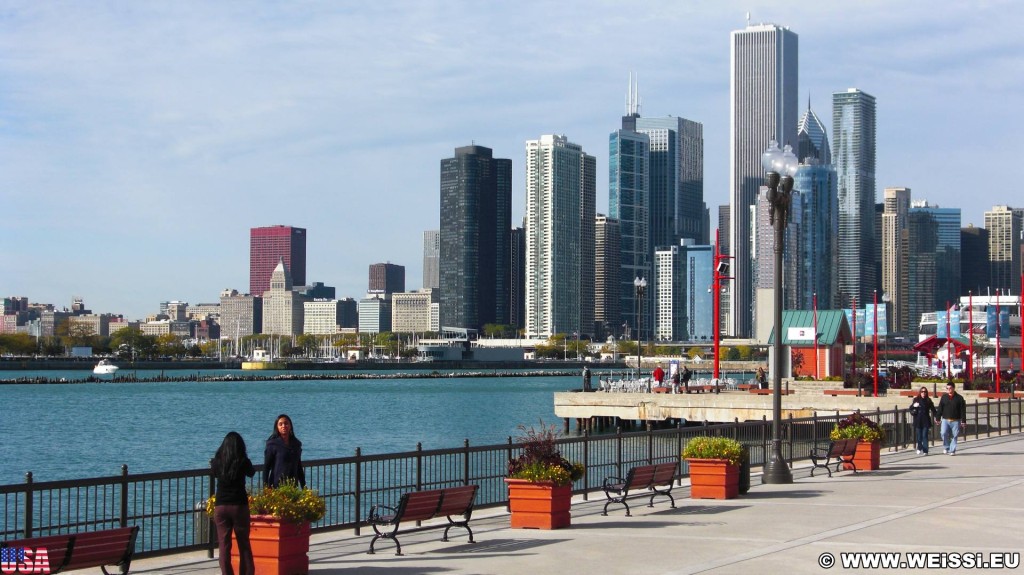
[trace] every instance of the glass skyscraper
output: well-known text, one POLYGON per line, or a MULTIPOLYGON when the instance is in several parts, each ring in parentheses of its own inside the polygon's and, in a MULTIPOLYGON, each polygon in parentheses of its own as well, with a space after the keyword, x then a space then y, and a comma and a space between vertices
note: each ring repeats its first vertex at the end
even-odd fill
POLYGON ((819 309, 836 309, 839 303, 835 297, 838 274, 835 264, 837 251, 838 209, 836 194, 836 176, 834 168, 829 164, 822 164, 812 157, 807 162, 800 165, 794 178, 794 188, 799 194, 794 197, 793 224, 797 226, 799 236, 796 261, 798 284, 795 290, 795 309, 812 309, 816 293, 819 309))
POLYGON ((961 212, 960 208, 941 208, 922 202, 913 202, 908 215, 908 264, 907 271, 909 320, 911 333, 915 333, 922 314, 946 309, 960 299, 960 283, 961 245, 960 240, 961 212))
POLYGON ((651 285, 654 280, 651 262, 654 247, 651 243, 649 182, 650 162, 650 140, 648 135, 634 131, 632 122, 638 117, 634 114, 623 117, 624 128, 611 133, 609 139, 609 217, 618 222, 620 242, 619 303, 618 308, 621 314, 621 322, 633 333, 640 326, 647 340, 652 329, 650 297, 643 300, 642 321, 638 317, 638 304, 633 283, 635 278, 646 278, 651 285))
POLYGON ((855 300, 862 305, 878 286, 875 264, 875 254, 878 241, 875 232, 875 200, 876 188, 875 175, 876 153, 876 103, 874 97, 858 89, 852 88, 846 91, 833 93, 833 154, 837 177, 839 208, 839 249, 838 258, 840 303, 846 309, 855 300))

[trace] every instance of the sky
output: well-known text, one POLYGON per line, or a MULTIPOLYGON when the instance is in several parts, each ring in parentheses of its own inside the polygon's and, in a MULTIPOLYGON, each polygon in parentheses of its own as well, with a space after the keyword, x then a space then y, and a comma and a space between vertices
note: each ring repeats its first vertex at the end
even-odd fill
POLYGON ((885 187, 910 186, 914 199, 963 210, 963 225, 984 226, 983 213, 995 205, 1024 205, 1014 185, 1020 163, 1024 84, 1024 3, 1009 0, 958 2, 852 0, 749 2, 726 0, 485 2, 429 0, 152 2, 0 0, 0 295, 68 307, 77 296, 95 313, 118 313, 135 320, 157 312, 161 301, 216 302, 222 289, 248 290, 249 228, 280 224, 307 228, 307 281, 336 286, 338 297, 363 297, 370 263, 389 262, 405 266, 407 290, 422 286, 422 231, 439 228, 439 164, 460 146, 476 143, 513 162, 513 225, 520 225, 525 206, 525 141, 560 133, 598 159, 598 212, 608 213, 608 134, 620 126, 630 73, 637 77, 644 116, 681 116, 704 124, 704 194, 715 226, 718 206, 729 202, 729 32, 766 21, 788 27, 799 35, 800 114, 808 103, 830 130, 832 93, 854 87, 877 97, 877 202, 885 187))

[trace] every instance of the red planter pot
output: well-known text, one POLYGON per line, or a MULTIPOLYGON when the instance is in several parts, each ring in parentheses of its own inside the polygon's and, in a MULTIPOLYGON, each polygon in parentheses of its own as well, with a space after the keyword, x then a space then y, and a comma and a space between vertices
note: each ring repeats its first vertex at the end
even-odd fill
POLYGON ((880 465, 880 441, 866 441, 862 440, 858 442, 853 460, 858 471, 877 470, 880 465))
POLYGON ((730 464, 727 460, 711 459, 688 459, 691 485, 691 499, 729 499, 736 498, 739 493, 739 466, 730 464))
MULTIPOLYGON (((251 517, 250 542, 253 553, 256 575, 307 575, 309 571, 309 560, 308 556, 310 532, 310 522, 295 523, 285 522, 270 516, 255 515, 251 517)), ((232 548, 232 564, 237 574, 238 571, 238 542, 234 542, 232 548)))
POLYGON ((533 482, 526 480, 508 478, 504 481, 508 484, 512 528, 556 529, 570 526, 570 512, 572 492, 572 485, 556 486, 551 482, 533 482))

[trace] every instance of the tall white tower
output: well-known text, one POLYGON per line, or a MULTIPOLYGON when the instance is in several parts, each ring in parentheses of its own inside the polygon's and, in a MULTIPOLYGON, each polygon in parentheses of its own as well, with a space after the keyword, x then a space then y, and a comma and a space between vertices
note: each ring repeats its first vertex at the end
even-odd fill
POLYGON ((594 274, 596 195, 596 160, 562 135, 546 135, 526 142, 526 192, 525 315, 527 337, 549 337, 555 334, 592 334, 594 327, 594 274))
POLYGON ((752 335, 753 302, 752 267, 752 233, 751 208, 755 203, 765 175, 761 165, 761 155, 771 140, 797 147, 798 104, 798 36, 787 28, 771 24, 755 24, 731 33, 730 130, 730 254, 733 258, 729 320, 734 336, 747 337, 752 335))

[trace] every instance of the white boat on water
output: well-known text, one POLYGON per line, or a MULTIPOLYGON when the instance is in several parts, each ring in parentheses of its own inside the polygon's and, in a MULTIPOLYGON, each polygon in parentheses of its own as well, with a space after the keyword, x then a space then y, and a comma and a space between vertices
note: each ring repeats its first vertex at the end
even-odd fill
POLYGON ((103 359, 94 367, 93 372, 94 375, 112 375, 118 371, 119 367, 113 364, 106 359, 103 359))

